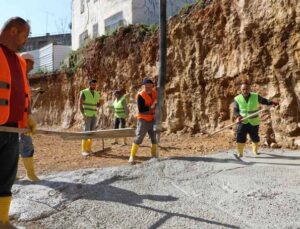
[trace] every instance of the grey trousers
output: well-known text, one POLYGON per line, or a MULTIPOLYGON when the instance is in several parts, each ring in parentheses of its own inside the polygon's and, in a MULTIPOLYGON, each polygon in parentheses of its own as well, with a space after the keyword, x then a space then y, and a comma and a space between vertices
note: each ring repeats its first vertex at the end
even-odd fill
POLYGON ((34 151, 34 147, 32 142, 32 138, 33 137, 22 134, 20 134, 19 139, 19 150, 21 157, 25 158, 32 157, 33 157, 34 151))
POLYGON ((16 177, 18 163, 19 153, 19 144, 18 133, 12 133, 0 132, 0 197, 7 196, 11 196, 11 189, 16 177))
POLYGON ((83 130, 86 131, 93 131, 95 129, 96 125, 96 117, 89 117, 85 116, 85 118, 83 120, 83 130))
POLYGON ((139 145, 142 143, 145 136, 148 132, 149 137, 150 137, 152 145, 153 144, 157 144, 156 134, 154 130, 154 123, 155 121, 148 122, 142 119, 138 119, 137 122, 136 136, 134 140, 134 143, 138 145, 139 145))

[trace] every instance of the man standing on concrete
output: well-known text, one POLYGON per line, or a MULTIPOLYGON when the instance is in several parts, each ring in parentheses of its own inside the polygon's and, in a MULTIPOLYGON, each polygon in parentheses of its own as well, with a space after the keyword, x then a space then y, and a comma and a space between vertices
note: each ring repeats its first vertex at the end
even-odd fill
MULTIPOLYGON (((35 173, 33 160, 34 148, 32 141, 32 137, 30 135, 20 134, 19 142, 20 144, 20 155, 22 159, 26 172, 27 177, 32 181, 38 181, 39 179, 36 175, 35 173)), ((21 56, 26 62, 27 67, 26 72, 27 70, 27 75, 33 68, 34 64, 34 60, 33 56, 29 53, 23 53, 21 56)), ((29 108, 30 114, 31 112, 31 108, 29 108)))
POLYGON ((237 135, 236 139, 237 143, 237 156, 242 158, 245 142, 246 144, 247 133, 249 134, 252 141, 252 147, 254 156, 258 155, 258 144, 260 140, 259 135, 259 126, 260 122, 258 114, 246 119, 242 121, 241 120, 246 117, 250 115, 259 111, 259 104, 269 105, 273 105, 275 106, 279 105, 278 102, 273 101, 266 99, 262 97, 256 93, 250 91, 250 86, 244 82, 241 86, 241 94, 234 98, 234 115, 237 120, 237 135))
POLYGON ((155 116, 155 108, 157 101, 157 92, 154 88, 153 81, 147 78, 145 78, 142 82, 143 87, 142 91, 138 93, 137 100, 138 109, 137 120, 137 125, 136 136, 132 145, 130 157, 128 162, 133 164, 137 151, 145 136, 148 133, 152 143, 151 148, 151 153, 152 157, 157 157, 157 143, 156 134, 154 130, 155 116))
MULTIPOLYGON (((115 98, 116 98, 113 104, 110 108, 112 108, 114 111, 114 129, 119 129, 120 124, 122 129, 126 127, 126 117, 128 116, 129 112, 126 101, 126 97, 123 94, 121 90, 116 90, 114 93, 115 98)), ((127 145, 127 143, 126 138, 122 139, 124 140, 123 145, 127 145)), ((115 142, 112 144, 118 144, 118 139, 115 139, 115 142)))
MULTIPOLYGON (((95 129, 96 123, 96 119, 98 107, 103 104, 102 103, 101 99, 100 101, 101 96, 99 92, 96 91, 97 81, 93 79, 89 81, 89 88, 87 88, 81 91, 79 101, 79 105, 81 113, 83 117, 84 131, 91 131, 95 129)), ((85 156, 89 156, 92 152, 91 147, 92 149, 92 140, 90 139, 83 139, 82 142, 82 155, 85 156)))
MULTIPOLYGON (((16 54, 25 44, 27 40, 30 31, 30 27, 26 21, 19 17, 15 17, 8 20, 4 25, 0 34, 0 126, 17 127, 21 128, 28 127, 34 132, 36 125, 32 117, 28 115, 29 103, 29 87, 27 82, 26 69, 26 64, 25 60, 16 54)), ((19 144, 18 133, 0 132, 0 227, 5 227, 5 225, 9 225, 9 216, 8 216, 11 200, 11 189, 16 177, 19 154, 19 144)))

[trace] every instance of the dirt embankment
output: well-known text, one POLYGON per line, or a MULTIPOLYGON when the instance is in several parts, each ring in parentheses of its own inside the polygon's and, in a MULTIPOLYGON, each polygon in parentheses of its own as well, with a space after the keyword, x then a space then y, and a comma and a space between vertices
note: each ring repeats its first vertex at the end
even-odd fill
MULTIPOLYGON (((300 146, 300 1, 240 0, 220 0, 212 3, 206 7, 196 5, 184 10, 178 15, 172 18, 168 25, 168 63, 165 108, 163 121, 164 127, 168 132, 197 133, 212 131, 230 121, 232 114, 232 105, 233 99, 239 92, 239 85, 244 80, 251 81, 252 89, 265 97, 280 100, 280 106, 263 113, 262 135, 263 141, 269 144, 276 142, 281 146, 296 148, 300 146)), ((130 26, 121 29, 114 36, 98 38, 95 42, 90 42, 86 48, 80 51, 83 62, 82 68, 78 68, 75 75, 58 74, 31 81, 34 87, 41 86, 46 88, 47 92, 41 97, 37 104, 36 111, 37 118, 42 125, 58 125, 63 127, 78 126, 80 118, 77 106, 79 91, 85 87, 89 78, 96 78, 100 83, 100 89, 108 103, 112 98, 112 91, 119 88, 125 89, 133 99, 139 87, 142 79, 146 74, 157 80, 158 64, 158 34, 143 26, 130 26)), ((112 113, 104 107, 100 112, 99 126, 104 127, 112 126, 112 113)), ((134 125, 135 104, 130 104, 131 114, 129 118, 129 123, 134 125)))

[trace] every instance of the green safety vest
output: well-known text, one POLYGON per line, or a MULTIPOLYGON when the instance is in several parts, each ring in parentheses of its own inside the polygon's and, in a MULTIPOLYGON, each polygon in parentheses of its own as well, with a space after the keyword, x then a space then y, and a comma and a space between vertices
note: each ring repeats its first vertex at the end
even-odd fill
POLYGON ((126 118, 126 114, 125 110, 123 106, 123 101, 125 100, 125 96, 123 96, 118 100, 116 99, 113 104, 114 110, 114 116, 117 118, 124 118, 124 119, 126 118))
MULTIPOLYGON (((241 117, 242 116, 245 117, 252 114, 253 113, 257 112, 259 109, 258 94, 256 93, 250 93, 250 96, 248 102, 246 102, 246 101, 242 94, 239 95, 234 98, 237 103, 238 103, 241 117)), ((256 115, 243 121, 241 121, 245 124, 249 123, 253 126, 255 126, 259 125, 260 121, 259 119, 259 115, 258 114, 256 115)))
POLYGON ((88 117, 92 117, 97 115, 97 104, 99 101, 100 97, 100 93, 96 91, 94 91, 94 96, 92 93, 89 88, 85 89, 80 92, 83 93, 85 98, 83 105, 84 115, 88 117))

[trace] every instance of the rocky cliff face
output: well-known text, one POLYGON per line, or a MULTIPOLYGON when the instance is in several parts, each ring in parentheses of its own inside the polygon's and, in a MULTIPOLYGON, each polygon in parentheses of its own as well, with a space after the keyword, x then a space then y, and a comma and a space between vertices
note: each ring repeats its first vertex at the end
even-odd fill
MULTIPOLYGON (((263 97, 280 100, 280 106, 264 113, 262 118, 264 121, 262 135, 267 143, 276 142, 283 146, 294 147, 300 146, 300 2, 296 0, 239 0, 217 0, 205 7, 205 3, 195 5, 182 11, 179 15, 171 19, 168 25, 168 64, 164 119, 164 126, 170 133, 178 131, 196 133, 214 130, 232 117, 232 108, 233 98, 238 94, 241 82, 246 80, 251 83, 253 91, 259 92, 263 97)), ((83 65, 73 77, 66 74, 60 74, 41 78, 32 82, 33 86, 42 86, 48 89, 37 104, 36 113, 41 124, 69 127, 74 124, 79 123, 80 117, 77 106, 79 91, 84 88, 87 83, 88 78, 97 78, 100 84, 100 89, 107 101, 112 100, 112 90, 123 88, 133 98, 139 87, 142 79, 146 74, 157 80, 158 64, 158 39, 157 32, 152 35, 148 29, 142 26, 122 28, 115 36, 100 38, 88 45, 85 49, 80 51, 83 58, 83 65)), ((102 117, 98 122, 103 127, 112 126, 112 114, 106 109, 101 109, 102 117)), ((130 104, 131 111, 130 122, 134 124, 134 116, 135 104, 130 104)))

